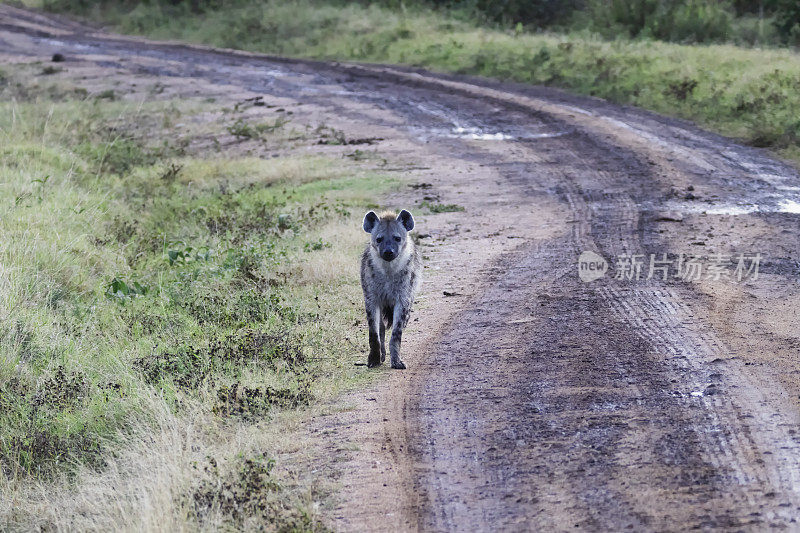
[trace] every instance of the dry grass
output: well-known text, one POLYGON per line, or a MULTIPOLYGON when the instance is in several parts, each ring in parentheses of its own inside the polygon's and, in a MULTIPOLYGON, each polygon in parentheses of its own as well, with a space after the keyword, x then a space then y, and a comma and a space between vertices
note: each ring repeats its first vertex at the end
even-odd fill
POLYGON ((365 239, 363 230, 358 226, 348 222, 338 221, 324 225, 315 235, 318 239, 315 244, 321 243, 322 248, 314 253, 309 253, 309 257, 301 264, 301 270, 298 275, 299 282, 309 285, 326 285, 343 283, 350 286, 357 285, 358 281, 358 271, 352 267, 359 264, 360 255, 363 250, 365 239))
MULTIPOLYGON (((297 435, 302 435, 301 418, 289 415, 279 417, 264 427, 244 423, 222 424, 200 404, 178 416, 166 409, 158 398, 152 398, 151 413, 156 415, 154 422, 130 429, 114 446, 115 456, 101 472, 80 466, 73 479, 22 484, 18 487, 4 487, 4 497, 0 512, 6 519, 14 517, 10 523, 25 524, 22 529, 37 528, 67 531, 161 531, 166 532, 227 529, 231 526, 229 513, 217 503, 204 511, 201 520, 196 514, 192 497, 205 479, 214 488, 237 471, 242 458, 266 455, 271 457, 290 456, 294 468, 311 463, 310 447, 298 447, 297 435), (218 470, 211 471, 209 458, 215 458, 218 470)), ((284 466, 274 477, 285 486, 274 505, 285 513, 273 527, 289 525, 297 511, 307 513, 313 523, 319 494, 312 492, 318 481, 308 474, 288 470, 284 466)), ((255 516, 236 527, 246 530, 263 530, 266 525, 255 516)))

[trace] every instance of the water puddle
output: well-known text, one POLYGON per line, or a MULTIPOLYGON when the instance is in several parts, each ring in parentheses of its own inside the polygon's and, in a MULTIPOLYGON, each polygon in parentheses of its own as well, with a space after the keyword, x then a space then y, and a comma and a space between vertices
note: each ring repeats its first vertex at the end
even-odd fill
POLYGON ((516 138, 511 135, 501 132, 490 133, 490 132, 483 131, 479 128, 473 127, 464 128, 466 127, 455 126, 451 131, 450 137, 478 140, 497 140, 501 141, 506 140, 512 140, 516 138))
POLYGON ((554 138, 563 136, 570 133, 566 131, 540 133, 536 133, 524 131, 514 133, 496 132, 488 131, 475 127, 466 127, 456 126, 449 132, 440 133, 445 137, 489 141, 524 140, 530 140, 554 138))
POLYGON ((800 201, 785 198, 781 198, 776 202, 772 200, 764 204, 745 203, 737 204, 702 204, 696 205, 676 204, 670 205, 670 208, 680 212, 698 213, 702 213, 710 215, 720 215, 735 216, 746 215, 754 213, 777 213, 800 214, 800 201))
POLYGON ((800 214, 800 202, 793 200, 787 200, 789 199, 781 201, 779 205, 779 212, 789 213, 794 214, 800 214))
POLYGON ((44 37, 37 39, 40 42, 52 46, 56 48, 77 51, 96 51, 102 48, 97 44, 88 44, 72 42, 51 38, 44 37))
POLYGON ((441 137, 485 141, 498 141, 531 140, 553 138, 568 135, 570 131, 531 131, 531 127, 512 127, 499 130, 484 124, 477 124, 472 120, 457 116, 457 112, 446 107, 429 102, 422 103, 418 102, 410 102, 417 110, 449 126, 449 127, 418 128, 423 136, 429 135, 441 137))
POLYGON ((751 205, 723 205, 699 209, 699 211, 712 215, 732 215, 732 216, 749 214, 760 210, 758 205, 749 204, 751 205))

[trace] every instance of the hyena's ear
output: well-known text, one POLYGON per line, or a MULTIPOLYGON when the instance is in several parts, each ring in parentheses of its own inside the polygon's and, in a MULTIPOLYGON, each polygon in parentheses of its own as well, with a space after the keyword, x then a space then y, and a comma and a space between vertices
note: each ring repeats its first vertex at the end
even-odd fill
POLYGON ((379 220, 378 217, 374 211, 370 211, 365 215, 363 223, 363 228, 366 233, 371 233, 374 228, 378 223, 379 220))
POLYGON ((402 210, 398 215, 396 220, 400 222, 408 232, 409 231, 413 230, 414 226, 414 221, 413 217, 410 212, 406 210, 402 210))

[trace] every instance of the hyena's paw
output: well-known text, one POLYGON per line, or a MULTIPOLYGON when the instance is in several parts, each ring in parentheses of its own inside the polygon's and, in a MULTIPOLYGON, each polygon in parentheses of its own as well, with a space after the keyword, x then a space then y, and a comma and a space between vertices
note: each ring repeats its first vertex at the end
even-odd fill
POLYGON ((406 366, 402 361, 398 360, 393 362, 392 361, 391 368, 396 369, 406 369, 406 366))

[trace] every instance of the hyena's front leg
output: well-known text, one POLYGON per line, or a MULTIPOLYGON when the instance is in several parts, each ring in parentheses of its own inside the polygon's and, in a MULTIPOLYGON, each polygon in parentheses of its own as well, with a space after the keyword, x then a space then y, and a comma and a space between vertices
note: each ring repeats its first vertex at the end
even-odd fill
POLYGON ((385 360, 386 355, 385 342, 385 321, 382 316, 379 320, 380 324, 379 329, 380 354, 380 360, 382 364, 385 360))
POLYGON ((409 308, 398 303, 394 308, 392 333, 390 340, 390 351, 391 367, 395 369, 405 369, 406 367, 400 358, 400 350, 403 330, 409 318, 409 308))
POLYGON ((373 308, 367 310, 367 318, 369 330, 369 338, 370 352, 368 358, 367 366, 371 368, 381 364, 381 343, 379 339, 379 330, 378 323, 381 321, 379 309, 373 308))

